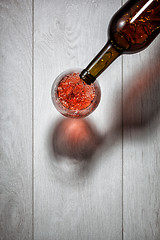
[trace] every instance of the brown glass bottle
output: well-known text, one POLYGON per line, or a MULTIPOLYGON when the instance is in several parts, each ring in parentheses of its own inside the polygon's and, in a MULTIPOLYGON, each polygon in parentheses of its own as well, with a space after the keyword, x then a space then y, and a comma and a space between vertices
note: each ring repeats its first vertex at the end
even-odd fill
POLYGON ((138 52, 142 50, 148 46, 160 32, 160 0, 130 0, 124 5, 115 14, 112 18, 109 25, 108 32, 109 39, 107 43, 103 48, 84 70, 81 72, 80 76, 85 82, 89 84, 93 83, 96 79, 116 58, 122 54, 130 54, 138 52))

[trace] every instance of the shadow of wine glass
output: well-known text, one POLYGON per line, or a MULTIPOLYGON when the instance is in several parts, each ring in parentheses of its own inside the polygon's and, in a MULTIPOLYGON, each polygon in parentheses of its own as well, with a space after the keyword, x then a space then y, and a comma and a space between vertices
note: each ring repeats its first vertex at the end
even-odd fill
POLYGON ((83 119, 79 119, 63 118, 58 120, 56 124, 51 129, 52 135, 50 139, 51 143, 51 150, 55 157, 54 160, 54 164, 65 173, 70 175, 70 177, 74 175, 82 175, 82 174, 91 160, 95 152, 101 143, 102 140, 100 135, 98 133, 95 126, 89 120, 83 119))

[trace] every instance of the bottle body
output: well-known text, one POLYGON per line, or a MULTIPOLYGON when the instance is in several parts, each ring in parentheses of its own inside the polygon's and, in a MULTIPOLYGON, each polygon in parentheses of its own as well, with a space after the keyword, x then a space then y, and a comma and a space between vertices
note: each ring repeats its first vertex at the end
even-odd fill
POLYGON ((160 32, 160 0, 130 0, 115 13, 110 22, 108 30, 108 34, 109 40, 102 50, 98 54, 91 62, 82 72, 80 76, 86 83, 90 84, 95 81, 98 76, 119 56, 122 54, 129 54, 138 52, 142 50, 148 46, 160 32))
POLYGON ((118 49, 124 53, 130 54, 138 52, 142 50, 148 46, 160 32, 160 0, 148 0, 150 1, 142 0, 136 1, 132 0, 128 2, 115 14, 111 20, 108 31, 109 38, 114 46, 118 49))

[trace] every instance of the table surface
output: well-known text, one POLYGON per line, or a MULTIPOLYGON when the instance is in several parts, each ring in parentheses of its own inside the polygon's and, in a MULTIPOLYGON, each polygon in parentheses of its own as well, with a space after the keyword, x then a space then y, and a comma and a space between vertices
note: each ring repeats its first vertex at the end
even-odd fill
POLYGON ((124 2, 120 0, 22 0, 0 0, 1 19, 0 56, 1 85, 0 92, 0 166, 0 240, 31 240, 129 240, 160 240, 160 234, 160 70, 160 36, 145 50, 133 55, 125 55, 118 58, 98 79, 101 89, 101 101, 97 109, 88 118, 75 120, 62 117, 53 106, 51 98, 51 87, 56 76, 66 69, 75 68, 84 68, 105 44, 107 40, 107 27, 112 16, 124 2))

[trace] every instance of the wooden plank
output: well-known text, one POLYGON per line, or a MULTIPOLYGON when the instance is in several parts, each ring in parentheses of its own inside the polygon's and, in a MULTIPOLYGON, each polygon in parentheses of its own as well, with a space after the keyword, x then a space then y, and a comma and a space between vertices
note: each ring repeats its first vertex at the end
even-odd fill
POLYGON ((7 1, 0 1, 0 8, 1 33, 0 44, 0 77, 1 75, 0 101, 0 167, 0 239, 6 240, 25 239, 32 239, 32 86, 32 33, 32 20, 31 1, 22 1, 11 0, 7 1))
POLYGON ((133 55, 124 56, 123 66, 124 88, 123 103, 124 133, 123 150, 124 172, 124 201, 123 205, 124 215, 124 240, 160 240, 160 182, 159 184, 160 175, 160 113, 160 50, 159 52, 160 37, 157 38, 147 49, 140 53, 133 55))
POLYGON ((95 0, 79 1, 50 0, 46 1, 35 0, 35 103, 35 110, 34 122, 35 130, 35 180, 34 185, 35 193, 34 198, 35 214, 35 234, 34 236, 36 240, 46 239, 66 240, 68 239, 77 240, 84 239, 101 240, 111 239, 122 240, 122 152, 121 127, 115 130, 117 121, 120 127, 121 121, 121 57, 99 78, 102 92, 101 103, 95 112, 85 120, 74 121, 62 117, 53 106, 50 94, 52 83, 58 74, 67 69, 75 67, 85 67, 106 42, 107 38, 107 27, 110 19, 114 12, 120 7, 121 1, 118 0, 114 1, 95 0), (80 136, 82 131, 86 133, 83 140, 80 136), (51 145, 51 137, 53 134, 54 140, 53 145, 51 145), (75 139, 73 144, 72 138, 75 139))

